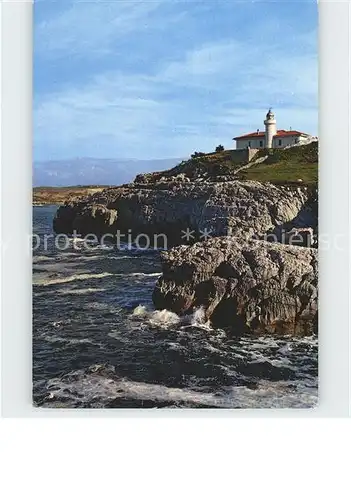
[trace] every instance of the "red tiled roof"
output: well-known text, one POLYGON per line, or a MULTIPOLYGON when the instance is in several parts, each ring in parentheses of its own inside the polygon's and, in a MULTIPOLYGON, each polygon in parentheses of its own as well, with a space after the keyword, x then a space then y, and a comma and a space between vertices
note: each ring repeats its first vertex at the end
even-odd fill
POLYGON ((246 134, 233 138, 234 140, 241 139, 250 138, 261 137, 265 137, 265 133, 264 131, 260 131, 258 132, 254 132, 247 134, 246 134))
POLYGON ((276 136, 282 137, 287 136, 293 136, 308 135, 304 133, 299 131, 293 130, 285 131, 287 130, 278 130, 276 136))
MULTIPOLYGON (((283 130, 277 130, 277 134, 273 137, 284 137, 293 136, 308 135, 304 133, 299 131, 293 130, 289 131, 283 130)), ((264 131, 260 131, 258 132, 254 132, 233 138, 234 140, 250 138, 258 138, 265 137, 265 133, 264 131)))

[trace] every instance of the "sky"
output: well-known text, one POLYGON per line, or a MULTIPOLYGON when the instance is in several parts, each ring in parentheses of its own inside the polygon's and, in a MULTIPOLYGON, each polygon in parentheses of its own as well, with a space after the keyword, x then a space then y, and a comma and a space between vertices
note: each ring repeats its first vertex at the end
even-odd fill
POLYGON ((234 147, 233 137, 263 128, 264 115, 271 106, 276 115, 278 129, 294 129, 318 135, 318 61, 317 57, 318 15, 316 2, 312 0, 247 1, 227 0, 94 0, 34 0, 34 160, 54 160, 80 157, 144 159, 186 157, 195 151, 212 151, 219 143, 230 149, 234 147))

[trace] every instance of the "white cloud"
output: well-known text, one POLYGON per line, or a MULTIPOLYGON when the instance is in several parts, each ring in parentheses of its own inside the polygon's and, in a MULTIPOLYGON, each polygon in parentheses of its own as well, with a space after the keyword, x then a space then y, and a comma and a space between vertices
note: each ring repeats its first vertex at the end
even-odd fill
MULTIPOLYGON (((180 86, 195 87, 214 91, 224 89, 225 93, 223 101, 228 101, 245 104, 246 106, 264 102, 268 106, 288 99, 295 101, 296 105, 316 105, 318 72, 317 71, 317 57, 312 47, 301 45, 301 50, 296 51, 299 46, 299 39, 294 42, 295 51, 288 48, 278 44, 274 45, 263 44, 256 46, 243 41, 231 40, 213 44, 206 45, 187 53, 182 60, 168 64, 161 73, 157 75, 157 80, 180 86)), ((305 39, 305 34, 301 41, 305 39)))
MULTIPOLYGON (((191 50, 183 50, 183 56, 172 56, 151 73, 124 73, 120 71, 103 71, 78 84, 63 87, 58 91, 39 96, 34 109, 36 150, 41 157, 44 151, 50 151, 53 157, 59 157, 63 150, 74 156, 135 157, 142 158, 184 156, 195 150, 209 150, 220 142, 229 148, 235 135, 261 127, 266 107, 273 106, 276 111, 279 128, 293 127, 315 134, 317 130, 317 59, 315 54, 314 33, 298 35, 286 45, 280 41, 255 45, 246 40, 233 38, 202 44, 191 50)), ((108 13, 97 4, 87 4, 83 23, 79 23, 81 10, 74 6, 59 17, 39 27, 48 51, 65 54, 87 50, 109 50, 111 42, 127 30, 134 30, 161 2, 129 2, 131 3, 118 2, 118 10, 114 2, 108 13), (76 30, 68 29, 72 24, 77 26, 76 30)))
POLYGON ((64 57, 83 54, 92 57, 110 52, 113 43, 120 38, 134 31, 142 29, 150 20, 150 16, 161 4, 163 0, 154 0, 146 2, 141 2, 137 0, 120 1, 112 1, 96 0, 92 2, 74 2, 60 14, 49 20, 42 21, 35 29, 36 45, 36 52, 42 56, 51 58, 64 57))
MULTIPOLYGON (((217 77, 228 71, 228 67, 235 67, 243 62, 243 43, 235 40, 228 40, 213 44, 209 43, 190 51, 186 52, 184 57, 178 61, 169 63, 160 76, 165 80, 182 82, 183 78, 187 77, 187 83, 189 83, 189 78, 193 78, 198 84, 201 84, 202 79, 211 76, 217 77)), ((248 56, 252 51, 251 47, 245 45, 245 50, 249 52, 248 56)))

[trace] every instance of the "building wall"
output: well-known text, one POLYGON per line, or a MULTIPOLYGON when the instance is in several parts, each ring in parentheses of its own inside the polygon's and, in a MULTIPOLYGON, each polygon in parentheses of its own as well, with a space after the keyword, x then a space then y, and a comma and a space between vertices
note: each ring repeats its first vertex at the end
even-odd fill
POLYGON ((249 163, 253 157, 254 157, 258 150, 258 148, 244 148, 240 149, 235 149, 230 151, 232 161, 235 163, 249 163))
POLYGON ((263 121, 265 125, 266 139, 266 147, 269 148, 275 147, 273 146, 274 140, 274 136, 275 136, 277 132, 276 121, 272 119, 268 120, 263 121))
MULTIPOLYGON (((294 135, 296 136, 280 137, 273 137, 273 148, 282 148, 300 143, 302 144, 307 141, 310 136, 304 136, 294 135), (281 141, 281 144, 278 142, 281 141)), ((240 139, 236 140, 236 146, 237 150, 249 148, 256 149, 261 149, 266 147, 266 142, 265 137, 258 137, 260 138, 240 139)))
POLYGON ((295 140, 299 140, 299 136, 297 135, 295 136, 281 137, 277 137, 273 138, 273 148, 283 148, 290 145, 296 144, 295 140), (279 141, 281 141, 281 143, 279 146, 279 141))
MULTIPOLYGON (((295 135, 297 136, 279 137, 273 137, 273 148, 282 148, 300 143, 303 144, 307 137, 295 135), (281 141, 281 144, 278 142, 281 141)), ((251 138, 249 139, 240 139, 236 141, 236 148, 239 149, 251 148, 254 149, 261 149, 266 147, 266 143, 265 138, 251 138)))
POLYGON ((257 137, 259 138, 241 139, 237 140, 236 143, 236 148, 239 149, 250 148, 257 149, 261 149, 265 147, 265 137, 257 137))

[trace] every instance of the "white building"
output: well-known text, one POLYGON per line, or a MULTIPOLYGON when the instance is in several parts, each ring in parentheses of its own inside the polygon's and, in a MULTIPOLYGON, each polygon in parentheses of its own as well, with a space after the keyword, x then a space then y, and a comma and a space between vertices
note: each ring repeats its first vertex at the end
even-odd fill
POLYGON ((270 108, 264 121, 265 131, 260 131, 258 128, 257 131, 233 138, 236 142, 236 149, 243 149, 250 148, 254 149, 271 148, 282 148, 298 144, 302 144, 306 142, 309 142, 312 136, 306 133, 295 130, 277 130, 275 116, 270 108))

